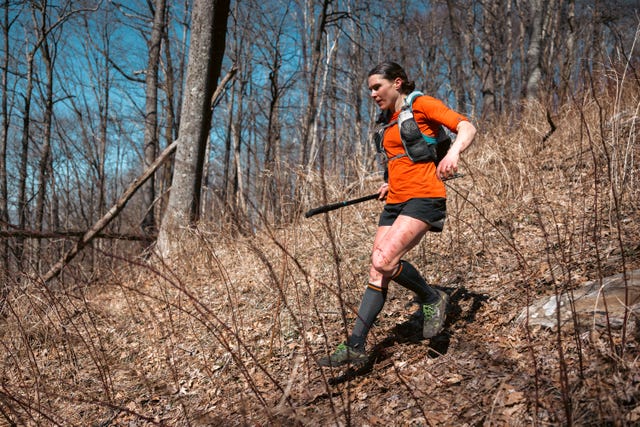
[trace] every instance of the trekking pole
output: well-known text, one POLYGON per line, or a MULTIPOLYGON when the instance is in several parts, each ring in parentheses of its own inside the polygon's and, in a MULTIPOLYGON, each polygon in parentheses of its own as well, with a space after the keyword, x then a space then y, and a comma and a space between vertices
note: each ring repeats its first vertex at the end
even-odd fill
POLYGON ((338 209, 347 206, 378 198, 380 193, 372 194, 358 198, 335 203, 322 206, 312 209, 305 213, 305 218, 308 218, 317 214, 323 213, 338 209))
MULTIPOLYGON (((321 213, 325 213, 331 211, 347 206, 364 202, 370 200, 376 199, 379 197, 379 193, 376 193, 358 198, 330 204, 311 209, 305 213, 305 219, 310 217, 321 213)), ((448 178, 441 179, 444 181, 462 177, 465 175, 456 173, 448 178)))

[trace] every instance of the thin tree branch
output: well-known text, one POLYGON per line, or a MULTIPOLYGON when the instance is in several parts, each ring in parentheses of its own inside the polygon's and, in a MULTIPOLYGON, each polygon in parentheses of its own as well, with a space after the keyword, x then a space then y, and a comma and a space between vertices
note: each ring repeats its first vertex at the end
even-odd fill
POLYGON ((221 100, 221 95, 227 84, 234 76, 237 73, 238 69, 237 65, 234 64, 217 86, 215 91, 212 97, 211 104, 211 110, 213 110, 221 100))
POLYGON ((132 182, 125 192, 107 212, 107 213, 96 222, 93 227, 86 232, 66 254, 62 256, 58 262, 50 268, 50 269, 41 279, 45 284, 59 275, 65 266, 94 238, 98 236, 103 229, 123 210, 126 204, 135 193, 148 179, 152 177, 157 168, 163 164, 175 150, 181 138, 178 139, 164 149, 164 150, 142 175, 132 182))

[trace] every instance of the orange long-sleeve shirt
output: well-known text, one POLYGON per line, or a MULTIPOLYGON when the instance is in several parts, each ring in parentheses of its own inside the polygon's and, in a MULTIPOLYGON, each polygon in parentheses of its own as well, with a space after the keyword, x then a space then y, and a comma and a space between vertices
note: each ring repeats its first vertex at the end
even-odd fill
MULTIPOLYGON (((394 159, 392 158, 405 152, 397 123, 386 129, 384 136, 383 145, 388 159, 393 159, 388 163, 389 189, 386 202, 392 204, 404 202, 412 198, 427 198, 446 197, 446 192, 444 184, 436 175, 436 167, 434 162, 422 162, 414 163, 406 156, 394 159)), ((455 133, 459 122, 467 120, 464 116, 448 108, 441 100, 425 95, 416 98, 413 103, 413 111, 414 117, 422 133, 428 136, 436 137, 440 124, 455 133)), ((391 118, 391 121, 397 120, 400 111, 396 111, 391 118)))

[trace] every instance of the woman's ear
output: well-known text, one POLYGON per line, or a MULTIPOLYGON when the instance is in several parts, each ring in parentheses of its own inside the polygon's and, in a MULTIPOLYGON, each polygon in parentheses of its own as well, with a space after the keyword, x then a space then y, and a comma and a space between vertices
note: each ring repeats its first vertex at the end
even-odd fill
POLYGON ((403 81, 400 77, 397 77, 394 81, 394 88, 398 91, 400 91, 402 87, 403 81))

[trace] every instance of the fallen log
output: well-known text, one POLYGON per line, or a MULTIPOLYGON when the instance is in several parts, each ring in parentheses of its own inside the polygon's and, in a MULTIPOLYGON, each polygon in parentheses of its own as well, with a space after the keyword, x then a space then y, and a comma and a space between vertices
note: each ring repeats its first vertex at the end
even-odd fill
MULTIPOLYGON (((17 237, 21 238, 47 240, 48 239, 70 239, 83 237, 88 231, 74 230, 46 231, 42 232, 33 230, 19 230, 15 228, 11 230, 0 230, 0 239, 5 238, 12 238, 17 237)), ((147 235, 132 233, 121 233, 106 232, 96 234, 94 238, 103 239, 134 241, 153 241, 157 237, 154 235, 147 235)))

